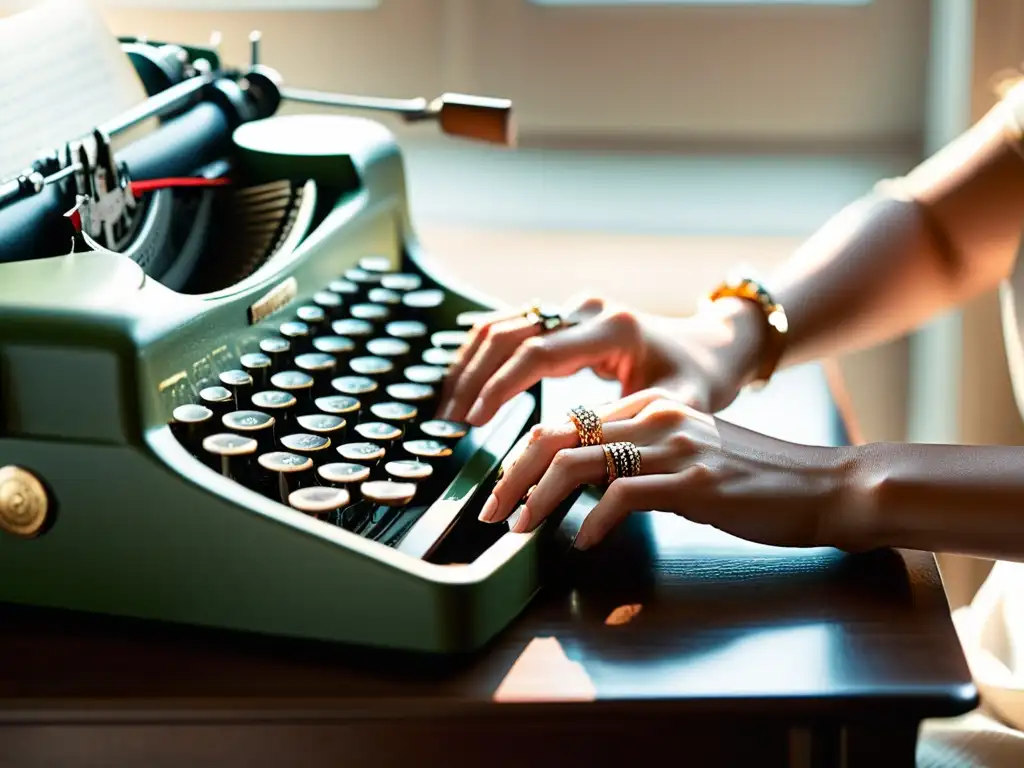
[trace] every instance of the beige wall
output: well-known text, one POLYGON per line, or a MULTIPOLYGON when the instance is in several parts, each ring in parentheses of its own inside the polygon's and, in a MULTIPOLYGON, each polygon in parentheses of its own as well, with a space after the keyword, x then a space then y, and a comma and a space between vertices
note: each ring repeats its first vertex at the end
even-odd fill
POLYGON ((109 9, 106 16, 115 32, 204 42, 214 28, 224 33, 223 54, 234 63, 247 59, 247 33, 254 27, 264 31, 265 62, 279 69, 292 85, 400 95, 427 95, 444 89, 478 91, 514 98, 522 133, 585 132, 652 135, 697 141, 901 141, 918 136, 922 124, 929 0, 878 0, 862 7, 674 8, 544 8, 522 0, 384 0, 377 10, 322 12, 215 12, 109 9))

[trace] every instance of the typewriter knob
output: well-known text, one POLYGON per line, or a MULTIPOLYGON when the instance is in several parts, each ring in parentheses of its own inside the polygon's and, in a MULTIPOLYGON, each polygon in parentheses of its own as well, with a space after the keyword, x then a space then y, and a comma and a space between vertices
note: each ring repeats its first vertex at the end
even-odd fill
POLYGON ((36 476, 23 468, 14 466, 0 467, 0 529, 10 534, 25 538, 31 538, 38 535, 47 521, 50 507, 48 495, 44 486, 36 476))

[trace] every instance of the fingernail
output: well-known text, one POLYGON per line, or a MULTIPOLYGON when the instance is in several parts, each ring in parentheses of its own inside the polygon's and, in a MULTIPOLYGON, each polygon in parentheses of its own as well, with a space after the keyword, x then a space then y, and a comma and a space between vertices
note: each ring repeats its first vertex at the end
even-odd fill
POLYGON ((479 521, 487 523, 491 522, 494 515, 497 510, 498 502, 497 498, 492 493, 488 498, 482 508, 478 517, 479 521))
POLYGON ((481 418, 483 414, 483 401, 477 400, 468 413, 466 417, 467 422, 475 426, 481 426, 478 422, 481 418))
POLYGON ((522 533, 526 531, 529 523, 529 513, 525 505, 519 507, 513 515, 509 517, 510 530, 514 533, 522 533))
POLYGON ((590 545, 590 540, 586 533, 582 529, 577 532, 576 536, 573 542, 573 547, 578 550, 586 550, 590 545))

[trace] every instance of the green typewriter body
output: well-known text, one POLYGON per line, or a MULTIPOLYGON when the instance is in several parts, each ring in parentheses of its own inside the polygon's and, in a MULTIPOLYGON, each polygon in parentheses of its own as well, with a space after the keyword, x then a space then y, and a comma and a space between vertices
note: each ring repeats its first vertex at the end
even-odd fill
POLYGON ((102 247, 0 264, 0 601, 292 637, 436 653, 468 652, 486 643, 520 612, 542 585, 544 531, 519 536, 476 517, 508 451, 539 418, 539 388, 522 393, 484 428, 463 428, 433 419, 432 406, 469 313, 490 308, 487 299, 445 281, 422 251, 410 221, 402 156, 393 134, 371 119, 333 115, 266 116, 232 127, 230 148, 216 160, 232 167, 233 186, 160 191, 140 195, 132 245, 119 252, 102 247), (199 248, 189 279, 158 279, 151 264, 170 241, 177 252, 199 248))

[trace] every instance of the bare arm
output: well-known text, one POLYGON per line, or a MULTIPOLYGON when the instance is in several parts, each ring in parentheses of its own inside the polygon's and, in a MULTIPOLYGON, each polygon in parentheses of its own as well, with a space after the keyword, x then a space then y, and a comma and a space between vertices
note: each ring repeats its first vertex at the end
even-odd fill
MULTIPOLYGON (((847 207, 823 226, 771 277, 770 288, 789 316, 790 330, 783 366, 860 349, 901 335, 937 315, 995 286, 1011 272, 1024 223, 1024 158, 1009 102, 1002 102, 964 135, 902 178, 879 184, 873 194, 847 207)), ((742 337, 753 321, 748 317, 736 320, 744 325, 737 334, 742 337)), ((1024 103, 1020 87, 1013 99, 1024 103)))

